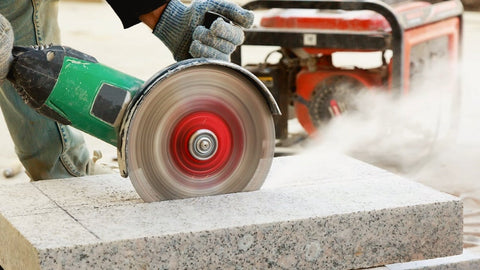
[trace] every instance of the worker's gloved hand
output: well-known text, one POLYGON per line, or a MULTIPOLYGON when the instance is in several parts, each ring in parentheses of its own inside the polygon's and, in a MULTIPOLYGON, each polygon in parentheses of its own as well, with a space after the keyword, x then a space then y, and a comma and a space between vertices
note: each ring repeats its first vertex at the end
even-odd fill
POLYGON ((173 54, 174 58, 178 61, 194 57, 216 58, 227 61, 230 59, 230 55, 238 45, 242 44, 244 40, 244 34, 241 27, 248 28, 253 24, 254 16, 253 12, 244 9, 236 4, 222 0, 194 0, 190 6, 186 6, 178 0, 171 0, 165 9, 153 32, 158 37, 163 41, 173 54), (210 30, 200 25, 203 23, 204 16, 207 11, 218 13, 224 16, 236 25, 233 25, 219 18, 211 25, 210 30))
POLYGON ((12 58, 12 51, 14 39, 13 30, 8 20, 4 16, 0 14, 0 82, 2 82, 7 76, 12 58))

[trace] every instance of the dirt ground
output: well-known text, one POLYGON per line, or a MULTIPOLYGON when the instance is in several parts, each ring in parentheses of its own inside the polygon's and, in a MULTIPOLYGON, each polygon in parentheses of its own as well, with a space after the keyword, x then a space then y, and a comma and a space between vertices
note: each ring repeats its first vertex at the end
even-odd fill
MULTIPOLYGON (((463 199, 465 207, 465 247, 480 246, 480 139, 477 134, 480 130, 480 110, 478 105, 480 101, 479 90, 477 86, 477 65, 480 61, 480 13, 469 12, 465 14, 462 75, 462 96, 460 120, 458 134, 455 141, 445 145, 431 157, 425 166, 413 173, 409 172, 404 175, 410 178, 463 199)), ((120 21, 109 7, 103 2, 94 2, 60 1, 59 9, 60 23, 63 44, 93 55, 101 62, 122 71, 143 79, 147 79, 161 69, 174 62, 169 52, 147 27, 140 24, 126 30, 122 28, 120 21)), ((28 181, 28 178, 21 168, 14 152, 14 148, 4 123, 0 121, 1 138, 0 143, 0 170, 4 173, 11 169, 21 171, 17 175, 11 178, 0 175, 0 185, 7 185, 28 181)), ((116 148, 100 141, 86 134, 86 139, 91 150, 102 150, 103 158, 99 161, 115 169, 116 148)), ((253 54, 246 57, 257 62, 258 55, 253 54)))

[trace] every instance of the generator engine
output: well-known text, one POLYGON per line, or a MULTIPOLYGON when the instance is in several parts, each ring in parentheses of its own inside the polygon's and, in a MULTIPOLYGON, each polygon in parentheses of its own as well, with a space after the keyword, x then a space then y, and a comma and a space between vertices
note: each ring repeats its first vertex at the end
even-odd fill
MULTIPOLYGON (((277 139, 286 139, 288 135, 288 120, 296 117, 308 135, 313 136, 333 117, 355 109, 354 96, 361 91, 377 90, 390 92, 397 97, 415 91, 417 84, 416 80, 424 71, 440 66, 445 68, 436 68, 437 75, 450 82, 452 87, 456 89, 457 75, 454 69, 460 55, 461 17, 462 7, 460 2, 456 0, 409 1, 401 0, 393 0, 389 3, 394 14, 384 14, 384 3, 367 3, 349 0, 339 1, 309 2, 312 8, 295 8, 295 1, 287 3, 280 7, 274 7, 263 14, 258 29, 246 30, 246 39, 244 45, 278 46, 281 56, 277 62, 267 61, 269 57, 262 63, 246 63, 246 68, 263 81, 275 98, 283 114, 275 118, 277 139), (371 57, 367 62, 375 64, 367 66, 359 65, 355 58, 356 54, 371 57), (328 6, 328 9, 317 8, 323 5, 328 6), (337 9, 331 7, 342 7, 337 9)), ((246 8, 268 8, 274 4, 263 0, 247 3, 246 8)), ((237 54, 235 61, 241 63, 241 53, 237 54)))

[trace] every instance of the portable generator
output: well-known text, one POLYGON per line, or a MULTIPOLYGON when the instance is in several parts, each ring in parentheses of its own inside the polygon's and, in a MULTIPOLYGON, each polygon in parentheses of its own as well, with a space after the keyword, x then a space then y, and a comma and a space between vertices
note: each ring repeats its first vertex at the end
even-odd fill
POLYGON ((275 118, 276 137, 281 141, 288 137, 288 119, 296 117, 305 131, 310 135, 316 134, 319 129, 333 117, 352 107, 350 98, 352 93, 365 90, 379 89, 391 92, 395 96, 400 96, 415 90, 415 77, 434 66, 438 76, 450 84, 451 91, 459 91, 456 67, 460 57, 460 47, 463 7, 460 0, 438 0, 416 1, 394 0, 344 0, 340 1, 326 0, 306 1, 260 0, 247 3, 244 8, 255 10, 266 10, 261 17, 259 26, 246 31, 246 39, 243 45, 264 46, 278 46, 281 57, 278 62, 242 63, 242 47, 237 50, 232 58, 233 62, 244 65, 268 86, 284 114, 275 118), (334 63, 336 54, 345 52, 360 53, 370 52, 379 64, 373 67, 341 66, 334 63))

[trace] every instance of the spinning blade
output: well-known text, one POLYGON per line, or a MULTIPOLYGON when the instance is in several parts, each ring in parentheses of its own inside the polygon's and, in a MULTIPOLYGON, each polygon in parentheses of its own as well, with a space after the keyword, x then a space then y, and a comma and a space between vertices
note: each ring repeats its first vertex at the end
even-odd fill
POLYGON ((137 192, 146 201, 203 196, 260 189, 270 168, 274 150, 274 127, 271 114, 266 103, 254 85, 238 72, 226 68, 213 65, 203 65, 184 69, 155 84, 137 105, 128 129, 126 151, 127 165, 130 178, 137 192))

